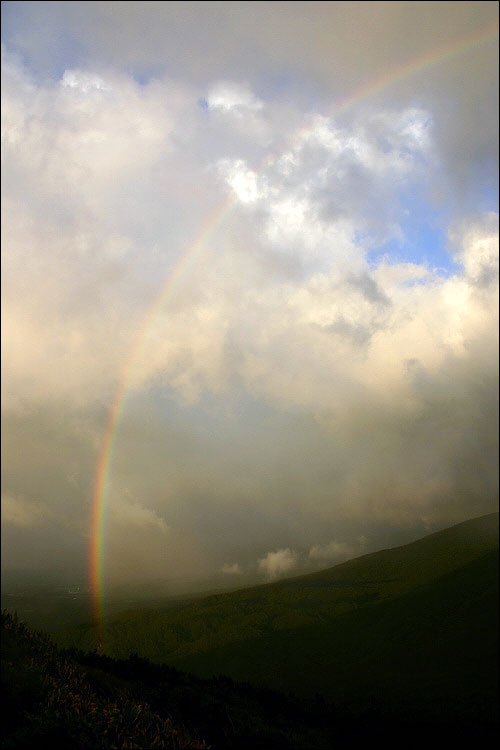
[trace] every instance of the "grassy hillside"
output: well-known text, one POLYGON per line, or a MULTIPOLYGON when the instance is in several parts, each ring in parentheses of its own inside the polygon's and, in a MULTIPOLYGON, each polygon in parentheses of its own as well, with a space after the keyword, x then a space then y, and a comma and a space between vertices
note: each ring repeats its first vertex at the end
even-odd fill
MULTIPOLYGON (((343 714, 371 712, 404 721, 419 715, 421 722, 487 723, 496 721, 498 636, 498 513, 455 526, 404 546, 367 555, 317 573, 210 597, 172 610, 131 612, 110 621, 105 652, 122 659, 134 651, 158 663, 167 663, 203 677, 217 674, 307 696, 318 692, 333 702, 343 714)), ((66 639, 86 649, 95 646, 93 629, 83 626, 66 634, 66 639)))
POLYGON ((341 615, 324 624, 290 629, 243 642, 235 642, 199 653, 172 659, 173 664, 201 675, 222 671, 233 677, 306 695, 315 690, 344 708, 355 712, 370 708, 400 717, 420 715, 422 719, 435 721, 440 715, 451 721, 495 720, 498 695, 498 551, 493 551, 433 582, 392 600, 361 608, 341 615))
MULTIPOLYGON (((133 650, 157 662, 174 661, 195 656, 229 644, 259 639, 273 633, 329 624, 333 618, 401 596, 459 568, 498 546, 498 514, 492 514, 457 525, 404 546, 363 556, 320 572, 229 593, 212 596, 186 604, 155 611, 145 609, 124 613, 109 621, 105 651, 115 657, 126 657, 133 650)), ((97 645, 97 637, 92 627, 84 626, 68 629, 64 635, 58 635, 59 642, 90 650, 97 645)))

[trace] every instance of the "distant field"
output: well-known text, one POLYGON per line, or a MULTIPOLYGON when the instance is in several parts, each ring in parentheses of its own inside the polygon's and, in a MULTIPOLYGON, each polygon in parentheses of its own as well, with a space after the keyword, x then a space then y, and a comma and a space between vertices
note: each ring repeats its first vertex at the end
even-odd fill
MULTIPOLYGON (((90 625, 92 618, 92 600, 87 586, 75 586, 52 583, 25 583, 9 582, 2 585, 1 607, 17 614, 31 627, 45 631, 53 636, 72 626, 90 625)), ((108 614, 112 617, 121 612, 147 609, 162 610, 179 607, 211 594, 213 590, 204 590, 200 592, 174 595, 163 592, 158 586, 136 585, 122 586, 108 593, 106 604, 108 614)))

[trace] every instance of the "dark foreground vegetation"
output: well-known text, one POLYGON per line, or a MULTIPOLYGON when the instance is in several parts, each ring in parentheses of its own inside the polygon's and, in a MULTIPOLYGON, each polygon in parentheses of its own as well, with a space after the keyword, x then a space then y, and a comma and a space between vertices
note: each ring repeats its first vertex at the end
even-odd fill
POLYGON ((107 672, 89 664, 85 667, 76 659, 62 652, 43 634, 31 631, 15 615, 2 611, 2 626, 1 696, 2 704, 2 748, 73 748, 77 750, 88 748, 208 748, 207 744, 197 738, 196 734, 174 724, 166 712, 156 712, 126 681, 115 678, 112 672, 107 672))
POLYGON ((32 631, 5 609, 2 614, 2 664, 3 748, 45 747, 64 748, 190 748, 329 748, 333 746, 333 735, 340 737, 340 716, 321 699, 305 702, 294 697, 236 682, 222 676, 204 680, 164 665, 156 665, 134 654, 125 660, 116 660, 96 652, 85 653, 76 649, 59 650, 46 635, 32 631))
POLYGON ((32 631, 5 610, 2 614, 2 747, 6 750, 17 748, 66 748, 73 750, 90 750, 94 748, 214 748, 292 748, 308 750, 345 746, 356 747, 380 738, 388 747, 413 747, 430 740, 461 745, 465 741, 488 746, 497 739, 497 723, 488 705, 485 715, 478 714, 472 722, 467 710, 462 721, 456 711, 451 721, 449 706, 442 706, 442 718, 402 713, 396 704, 391 712, 366 695, 357 710, 329 702, 318 696, 311 700, 239 683, 223 676, 202 679, 165 665, 157 665, 135 655, 121 661, 95 652, 85 653, 76 649, 59 650, 46 635, 32 631))

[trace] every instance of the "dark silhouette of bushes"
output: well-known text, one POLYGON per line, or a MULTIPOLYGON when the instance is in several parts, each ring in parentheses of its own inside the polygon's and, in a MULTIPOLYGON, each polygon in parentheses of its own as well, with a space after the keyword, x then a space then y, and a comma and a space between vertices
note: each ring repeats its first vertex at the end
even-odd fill
POLYGON ((36 747, 67 748, 148 748, 208 749, 208 745, 183 728, 175 725, 168 714, 155 712, 145 701, 134 695, 118 680, 111 679, 103 672, 91 671, 58 650, 45 636, 31 631, 13 615, 2 612, 2 701, 5 718, 3 722, 3 748, 36 747))
POLYGON ((3 745, 5 749, 25 747, 69 748, 73 749, 106 748, 239 748, 277 747, 302 749, 331 747, 327 730, 311 709, 296 698, 252 687, 223 676, 203 680, 165 665, 156 665, 134 653, 126 660, 116 660, 95 651, 88 653, 75 649, 60 650, 43 634, 32 631, 5 610, 2 614, 2 703, 7 717, 3 722, 3 745))
POLYGON ((60 650, 44 635, 30 630, 15 616, 4 610, 2 614, 2 666, 3 747, 7 750, 18 748, 65 748, 73 750, 116 748, 172 748, 224 750, 228 748, 271 748, 306 750, 336 748, 343 744, 356 747, 380 737, 389 748, 427 741, 444 742, 479 741, 483 747, 494 743, 497 732, 496 721, 470 727, 465 724, 424 720, 404 714, 396 705, 391 711, 373 694, 361 693, 358 705, 333 703, 318 694, 307 700, 250 685, 221 675, 203 679, 168 666, 153 663, 135 654, 119 661, 96 651, 86 653, 75 648, 60 650))

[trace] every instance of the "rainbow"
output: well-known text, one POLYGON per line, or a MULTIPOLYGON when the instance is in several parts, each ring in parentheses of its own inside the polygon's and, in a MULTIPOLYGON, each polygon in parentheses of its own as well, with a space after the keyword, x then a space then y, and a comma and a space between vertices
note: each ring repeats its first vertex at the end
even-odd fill
MULTIPOLYGON (((112 463, 115 440, 125 406, 135 366, 139 359, 143 345, 154 321, 179 282, 201 253, 207 240, 227 217, 237 200, 236 195, 230 195, 201 228, 196 238, 183 254, 175 267, 169 274, 159 293, 149 309, 131 347, 130 352, 119 378, 119 384, 109 411, 97 465, 91 505, 91 520, 89 558, 89 577, 93 603, 93 612, 98 642, 102 649, 104 641, 105 606, 105 562, 104 557, 106 514, 110 469, 112 463)), ((356 103, 378 93, 410 76, 415 75, 498 37, 498 29, 495 25, 482 28, 474 33, 427 52, 357 88, 347 97, 333 104, 327 113, 327 117, 340 114, 356 103)), ((273 154, 265 158, 256 174, 275 163, 279 157, 286 149, 288 144, 302 139, 309 129, 305 128, 295 134, 273 154)))
POLYGON ((157 317, 170 291, 193 263, 203 247, 206 237, 210 236, 223 221, 234 203, 232 194, 215 212, 205 224, 196 239, 171 272, 165 284, 148 311, 136 335, 119 379, 119 386, 116 391, 112 404, 109 409, 95 476, 91 507, 91 523, 89 557, 89 577, 92 596, 93 618, 97 634, 97 640, 102 648, 104 641, 104 623, 105 619, 104 604, 105 599, 104 560, 104 532, 106 517, 106 502, 109 483, 109 473, 112 462, 115 435, 126 404, 126 398, 132 378, 135 366, 139 359, 143 345, 153 322, 157 317))

